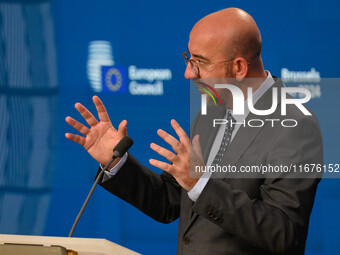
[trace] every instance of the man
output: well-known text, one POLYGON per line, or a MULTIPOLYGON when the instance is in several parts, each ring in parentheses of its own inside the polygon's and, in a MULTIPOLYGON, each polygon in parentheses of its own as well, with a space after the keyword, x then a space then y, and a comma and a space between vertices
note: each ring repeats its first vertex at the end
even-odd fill
MULTIPOLYGON (((286 164, 321 164, 323 160, 321 134, 315 116, 306 116, 293 105, 287 106, 286 118, 298 120, 297 128, 272 127, 269 122, 258 128, 250 128, 238 124, 233 127, 230 125, 213 128, 210 124, 213 118, 228 118, 239 123, 255 116, 249 110, 242 116, 233 115, 231 92, 218 90, 225 105, 222 109, 209 108, 210 114, 205 116, 198 114, 191 128, 191 141, 176 121, 172 119, 171 124, 178 136, 179 140, 159 129, 158 134, 173 148, 173 152, 152 143, 151 148, 169 160, 171 164, 151 159, 149 163, 165 171, 160 176, 143 166, 130 154, 126 154, 120 159, 115 160, 101 182, 103 187, 158 221, 168 223, 180 218, 178 236, 177 254, 304 254, 309 219, 318 182, 318 178, 257 178, 250 179, 240 178, 215 178, 213 173, 199 173, 193 179, 190 174, 195 166, 224 165, 230 164, 239 168, 247 165, 286 164)), ((190 56, 186 57, 187 67, 185 73, 186 79, 201 78, 233 78, 245 96, 248 87, 252 87, 254 92, 252 99, 256 109, 270 109, 272 100, 272 88, 282 89, 282 83, 264 70, 261 58, 261 36, 253 17, 240 9, 230 8, 206 16, 195 25, 190 34, 188 49, 190 56), (250 82, 248 78, 257 78, 250 82)), ((67 122, 86 137, 67 133, 67 138, 80 144, 103 166, 111 159, 113 147, 127 134, 126 121, 122 121, 117 131, 112 125, 104 106, 96 95, 93 100, 98 112, 100 123, 94 117, 85 107, 78 103, 75 106, 91 127, 90 129, 70 117, 65 118, 67 122)), ((277 110, 270 115, 256 118, 282 119, 281 112, 277 110)))

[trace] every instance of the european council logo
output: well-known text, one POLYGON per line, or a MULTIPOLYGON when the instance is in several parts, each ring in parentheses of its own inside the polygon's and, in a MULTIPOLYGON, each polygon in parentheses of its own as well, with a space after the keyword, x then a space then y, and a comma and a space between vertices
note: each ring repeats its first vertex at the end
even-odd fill
POLYGON ((101 66, 102 82, 103 85, 102 90, 105 93, 126 93, 127 91, 127 68, 125 67, 111 66, 101 66))
POLYGON ((172 79, 172 74, 170 69, 150 68, 138 68, 134 65, 130 65, 129 67, 117 66, 115 64, 111 43, 108 41, 101 41, 93 41, 89 42, 87 68, 87 73, 91 88, 94 92, 113 93, 129 93, 134 96, 137 95, 144 96, 148 95, 157 96, 161 96, 164 94, 163 81, 170 80, 172 79))
POLYGON ((114 66, 115 64, 113 56, 111 43, 107 41, 91 41, 89 44, 88 54, 87 69, 88 78, 92 89, 95 92, 103 92, 102 83, 102 79, 101 66, 114 66))

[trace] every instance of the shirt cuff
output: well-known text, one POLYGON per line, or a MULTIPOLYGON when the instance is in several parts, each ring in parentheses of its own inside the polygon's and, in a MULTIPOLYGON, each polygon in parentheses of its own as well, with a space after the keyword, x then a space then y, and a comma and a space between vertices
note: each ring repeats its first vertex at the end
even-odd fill
MULTIPOLYGON (((127 151, 122 157, 118 163, 112 168, 108 171, 104 171, 103 181, 105 181, 110 178, 117 174, 117 173, 125 163, 128 157, 127 151)), ((102 169, 105 167, 101 164, 100 163, 100 168, 102 169)))
POLYGON ((209 180, 211 176, 211 173, 209 172, 204 172, 202 176, 200 178, 196 184, 188 193, 189 198, 193 201, 196 202, 201 193, 209 180))

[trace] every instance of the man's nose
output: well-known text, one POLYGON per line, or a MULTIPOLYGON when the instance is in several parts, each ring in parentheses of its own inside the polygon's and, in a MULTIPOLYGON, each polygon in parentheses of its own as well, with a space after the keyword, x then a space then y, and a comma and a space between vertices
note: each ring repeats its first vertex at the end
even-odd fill
POLYGON ((189 62, 186 67, 186 69, 184 75, 186 79, 188 79, 197 78, 197 76, 194 72, 189 62))

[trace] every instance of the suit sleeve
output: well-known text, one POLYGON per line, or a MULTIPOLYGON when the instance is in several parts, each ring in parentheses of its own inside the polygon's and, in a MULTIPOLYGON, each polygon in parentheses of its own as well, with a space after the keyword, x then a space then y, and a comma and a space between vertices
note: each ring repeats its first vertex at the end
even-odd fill
MULTIPOLYGON (((285 178, 265 179, 260 188, 261 194, 261 199, 250 199, 244 191, 232 189, 224 179, 210 179, 192 209, 201 216, 214 223, 230 233, 243 239, 257 247, 273 252, 286 252, 303 242, 308 228, 309 217, 312 209, 317 186, 322 175, 318 174, 308 178, 285 178)), ((299 128, 286 128, 271 142, 273 147, 266 163, 275 164, 323 164, 323 157, 321 133, 317 121, 312 118, 305 118, 299 121, 299 128)))
POLYGON ((116 175, 105 181, 100 183, 101 186, 113 194, 129 203, 152 218, 163 223, 169 223, 175 220, 179 217, 180 209, 180 203, 181 187, 171 175, 165 172, 160 175, 150 170, 146 167, 142 165, 130 154, 128 154, 128 159, 116 175))

